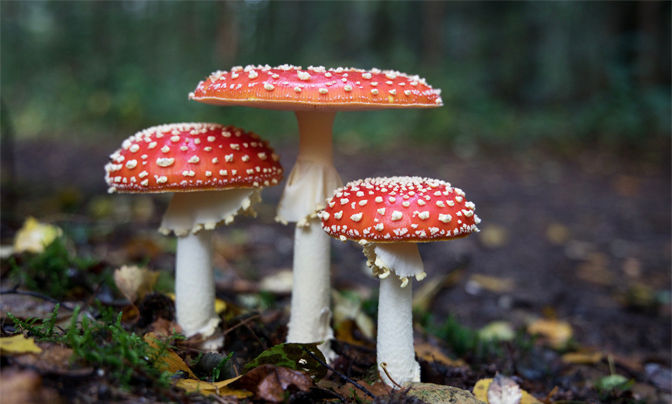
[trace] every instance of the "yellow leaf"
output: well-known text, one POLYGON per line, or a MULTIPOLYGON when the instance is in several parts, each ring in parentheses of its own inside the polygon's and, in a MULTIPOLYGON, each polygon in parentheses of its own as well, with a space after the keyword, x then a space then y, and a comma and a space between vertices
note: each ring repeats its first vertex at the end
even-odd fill
POLYGON ((47 224, 41 223, 32 217, 28 217, 25 221, 22 227, 15 236, 14 245, 14 253, 28 252, 39 253, 43 252, 45 247, 53 242, 57 237, 61 236, 62 231, 59 227, 47 224))
MULTIPOLYGON (((487 395, 489 387, 493 380, 492 378, 486 378, 478 381, 473 389, 473 393, 476 397, 478 399, 486 403, 488 403, 487 395)), ((522 397, 519 404, 540 404, 542 403, 533 396, 524 390, 521 389, 522 397)))
POLYGON ((573 335, 573 331, 570 324, 566 321, 542 319, 538 319, 529 324, 527 328, 528 333, 534 335, 539 335, 549 342, 550 346, 557 349, 561 349, 565 347, 567 343, 573 335))
POLYGON ((483 245, 489 248, 496 248, 504 246, 508 241, 508 232, 506 228, 502 226, 494 224, 491 224, 484 226, 479 234, 481 242, 483 243, 483 245))
POLYGON ((4 337, 0 338, 0 350, 2 353, 11 354, 36 353, 41 353, 42 349, 36 345, 33 338, 27 338, 20 334, 9 337, 4 337))
POLYGON ((496 321, 488 324, 479 330, 478 334, 480 338, 486 341, 508 341, 512 340, 515 336, 515 332, 511 324, 505 321, 496 321))
POLYGON ((127 266, 125 265, 114 271, 114 280, 115 284, 121 293, 132 303, 143 298, 146 294, 151 292, 159 276, 159 272, 151 271, 146 268, 142 268, 137 266, 127 266))
POLYGON ((573 364, 589 364, 587 365, 595 364, 599 362, 603 359, 604 355, 600 352, 576 352, 572 353, 569 353, 562 355, 563 362, 573 364))
MULTIPOLYGON (((224 301, 216 297, 215 302, 215 310, 216 314, 220 314, 224 312, 225 311, 227 307, 227 303, 224 301)), ((169 297, 174 301, 175 299, 175 294, 173 293, 167 293, 165 294, 169 297)))
MULTIPOLYGON (((172 373, 179 371, 183 371, 191 377, 197 380, 197 377, 184 361, 176 353, 169 349, 165 349, 160 356, 156 358, 154 364, 156 368, 162 371, 166 371, 172 373)), ((155 334, 150 332, 150 333, 145 334, 143 338, 145 342, 153 348, 159 351, 160 347, 155 334)))
POLYGON ((189 393, 199 393, 206 396, 213 394, 216 394, 220 396, 233 396, 237 398, 245 398, 251 396, 253 393, 243 390, 230 389, 225 386, 237 380, 243 376, 238 376, 233 378, 214 383, 193 379, 181 379, 177 381, 175 385, 189 393))

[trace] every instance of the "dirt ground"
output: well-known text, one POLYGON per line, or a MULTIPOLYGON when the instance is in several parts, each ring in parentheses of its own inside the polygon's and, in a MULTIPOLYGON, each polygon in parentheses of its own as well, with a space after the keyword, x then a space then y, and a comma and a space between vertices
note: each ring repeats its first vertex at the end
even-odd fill
MULTIPOLYGON (((344 181, 371 176, 416 175, 444 179, 465 190, 482 220, 480 233, 462 240, 421 245, 421 250, 429 280, 449 273, 455 274, 433 301, 430 311, 440 320, 452 315, 462 324, 476 329, 501 319, 521 328, 534 317, 558 318, 570 322, 577 345, 597 349, 644 365, 656 364, 669 371, 671 364, 670 258, 672 253, 670 171, 669 156, 656 163, 618 157, 594 150, 583 151, 571 159, 536 150, 475 152, 425 146, 399 145, 378 150, 342 144, 337 141, 335 163, 344 181)), ((25 216, 97 226, 110 241, 108 247, 93 246, 91 253, 103 255, 114 264, 116 249, 123 248, 126 238, 153 238, 166 197, 106 196, 102 167, 119 142, 109 139, 95 145, 64 147, 50 141, 19 142, 16 146, 14 165, 14 188, 3 191, 2 241, 7 244, 25 216), (100 224, 95 222, 95 205, 104 199, 112 199, 115 213, 100 224), (129 214, 137 219, 135 225, 128 222, 129 214), (113 225, 108 220, 127 221, 113 225)), ((280 186, 264 191, 257 218, 242 218, 219 232, 222 242, 217 251, 218 278, 221 283, 236 279, 256 281, 279 270, 291 268, 292 229, 273 222, 274 207, 282 191, 280 186)), ((376 290, 378 284, 365 271, 361 249, 353 243, 332 242, 333 284, 336 289, 376 290)), ((287 172, 295 159, 294 143, 277 146, 287 172)), ((149 262, 150 267, 172 269, 171 256, 156 253, 149 262)))

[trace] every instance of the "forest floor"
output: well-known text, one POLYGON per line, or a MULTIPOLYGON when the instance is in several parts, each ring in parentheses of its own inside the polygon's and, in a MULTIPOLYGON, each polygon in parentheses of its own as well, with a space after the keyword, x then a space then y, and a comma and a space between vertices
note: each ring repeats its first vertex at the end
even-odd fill
MULTIPOLYGON (((256 218, 242 217, 215 232, 215 266, 226 344, 217 355, 201 355, 192 342, 171 336, 174 241, 155 232, 168 196, 106 195, 102 168, 110 151, 119 145, 108 139, 98 144, 60 146, 50 141, 17 143, 11 184, 3 186, 2 245, 10 245, 28 216, 61 228, 64 234, 42 253, 17 252, 3 247, 0 317, 3 339, 19 333, 37 342, 42 353, 9 349, 2 343, 0 397, 20 397, 27 402, 115 402, 200 401, 204 392, 214 402, 249 400, 364 402, 374 400, 345 380, 359 381, 377 402, 413 402, 420 396, 412 391, 392 394, 375 380, 375 325, 377 280, 368 275, 360 247, 353 242, 332 242, 333 305, 341 313, 334 321, 338 357, 329 371, 317 362, 307 374, 272 362, 253 370, 244 367, 265 349, 277 349, 294 361, 308 354, 281 346, 286 330, 293 229, 273 222, 281 186, 265 190, 256 218), (133 263, 161 273, 149 294, 130 302, 119 290, 112 277, 113 270, 133 263), (269 387, 268 374, 283 382, 269 387), (179 374, 167 379, 157 369, 179 374), (54 301, 62 303, 55 313, 54 301)), ((542 151, 494 152, 448 151, 428 146, 413 148, 407 145, 371 150, 361 146, 337 143, 335 163, 345 181, 370 176, 416 175, 443 179, 464 190, 482 219, 481 232, 464 239, 420 246, 428 278, 415 284, 416 352, 422 367, 422 382, 453 386, 472 391, 479 380, 505 374, 537 400, 547 402, 668 402, 672 400, 671 307, 671 192, 669 157, 657 162, 619 158, 596 150, 582 151, 570 159, 542 151)), ((283 165, 289 170, 297 153, 286 144, 279 147, 283 165)))

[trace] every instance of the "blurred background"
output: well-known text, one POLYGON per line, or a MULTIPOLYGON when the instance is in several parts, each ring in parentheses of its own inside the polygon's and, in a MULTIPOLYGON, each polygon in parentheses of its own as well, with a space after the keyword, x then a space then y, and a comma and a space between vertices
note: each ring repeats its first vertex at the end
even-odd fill
MULTIPOLYGON (((102 166, 124 138, 146 127, 166 122, 211 121, 234 125, 258 132, 278 149, 288 171, 296 158, 296 123, 292 113, 236 107, 225 108, 189 102, 186 95, 212 71, 247 64, 285 64, 390 68, 425 77, 430 84, 443 90, 444 107, 430 110, 339 113, 335 122, 336 165, 346 180, 375 175, 413 174, 447 179, 465 190, 483 219, 482 233, 470 239, 422 247, 429 276, 455 272, 450 291, 439 295, 432 310, 444 317, 450 314, 474 328, 505 317, 516 323, 515 313, 556 316, 566 319, 583 334, 579 341, 623 352, 636 351, 654 355, 669 366, 670 326, 670 2, 281 2, 255 1, 189 2, 123 1, 107 2, 1 1, 2 197, 2 242, 7 245, 28 214, 61 225, 83 251, 117 264, 134 261, 169 270, 172 266, 170 242, 154 234, 166 197, 107 196, 102 166)), ((272 223, 280 189, 267 190, 258 220, 242 219, 222 232, 218 264, 222 274, 255 280, 291 265, 291 229, 272 223)), ((359 270, 363 259, 357 246, 336 243, 334 265, 336 288, 356 287, 353 278, 375 290, 376 283, 359 270)))

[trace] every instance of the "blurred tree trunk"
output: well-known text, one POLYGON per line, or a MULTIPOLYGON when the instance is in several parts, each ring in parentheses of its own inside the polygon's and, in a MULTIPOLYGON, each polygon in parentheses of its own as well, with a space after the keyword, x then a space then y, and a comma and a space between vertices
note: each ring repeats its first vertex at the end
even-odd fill
POLYGON ((231 5, 229 0, 218 4, 217 11, 220 20, 218 24, 214 49, 216 53, 215 58, 216 63, 224 68, 234 63, 238 55, 239 37, 238 33, 239 31, 237 9, 231 5))
POLYGON ((433 67, 439 66, 442 62, 442 56, 444 48, 444 40, 443 25, 445 20, 444 16, 445 12, 445 2, 437 1, 422 2, 423 10, 423 24, 422 37, 423 51, 422 60, 426 66, 433 67))

